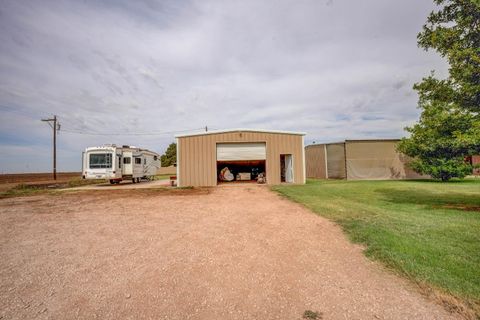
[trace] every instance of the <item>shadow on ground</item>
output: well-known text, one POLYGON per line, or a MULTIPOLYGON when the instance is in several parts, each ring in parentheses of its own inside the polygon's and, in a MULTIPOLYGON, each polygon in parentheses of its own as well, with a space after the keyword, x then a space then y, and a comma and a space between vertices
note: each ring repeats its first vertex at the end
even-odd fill
POLYGON ((446 192, 434 192, 426 190, 417 189, 407 190, 400 190, 397 188, 381 188, 374 191, 383 195, 386 201, 398 204, 415 204, 429 206, 435 209, 451 209, 480 212, 480 198, 473 194, 469 195, 464 193, 446 192))

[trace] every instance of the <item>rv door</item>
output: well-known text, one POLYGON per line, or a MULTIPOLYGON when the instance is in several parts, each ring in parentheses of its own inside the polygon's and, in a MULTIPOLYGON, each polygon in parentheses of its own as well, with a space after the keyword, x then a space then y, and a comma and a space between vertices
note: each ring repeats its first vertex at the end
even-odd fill
POLYGON ((133 174, 132 159, 132 152, 123 152, 122 175, 131 175, 133 174))

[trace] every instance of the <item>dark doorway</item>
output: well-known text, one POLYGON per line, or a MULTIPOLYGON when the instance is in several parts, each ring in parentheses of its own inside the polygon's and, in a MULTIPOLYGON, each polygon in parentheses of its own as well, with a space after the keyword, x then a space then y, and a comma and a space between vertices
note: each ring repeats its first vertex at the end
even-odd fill
POLYGON ((217 182, 255 182, 257 179, 259 174, 261 173, 265 174, 265 160, 240 160, 236 161, 217 161, 217 182), (225 176, 226 172, 232 173, 230 175, 225 176), (224 178, 232 178, 232 180, 226 179, 224 178), (229 168, 227 172, 225 168, 229 168))
POLYGON ((280 172, 281 176, 280 178, 281 182, 292 183, 293 183, 293 158, 291 154, 281 154, 280 157, 280 172))

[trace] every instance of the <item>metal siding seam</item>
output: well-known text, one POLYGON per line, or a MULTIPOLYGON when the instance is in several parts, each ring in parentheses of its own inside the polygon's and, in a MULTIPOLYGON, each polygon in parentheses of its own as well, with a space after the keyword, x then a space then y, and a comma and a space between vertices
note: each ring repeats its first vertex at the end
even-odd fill
POLYGON ((212 171, 210 179, 212 179, 211 184, 213 186, 217 185, 217 169, 216 144, 214 138, 214 136, 210 136, 208 140, 210 144, 208 144, 210 149, 209 158, 212 163, 213 173, 212 171))
POLYGON ((345 171, 345 179, 348 180, 348 176, 347 163, 347 142, 345 142, 344 145, 344 155, 345 171))
POLYGON ((302 143, 302 149, 303 165, 303 184, 307 183, 306 182, 306 170, 305 153, 304 136, 301 137, 302 143))
POLYGON ((200 151, 201 135, 199 140, 197 136, 196 139, 198 141, 194 141, 195 149, 195 155, 196 159, 195 164, 195 171, 196 171, 194 184, 196 185, 194 186, 199 186, 201 182, 202 178, 201 179, 201 174, 200 170, 201 166, 201 149, 200 151))
POLYGON ((269 162, 269 166, 267 174, 266 172, 267 180, 267 184, 275 184, 276 176, 275 178, 276 169, 276 165, 275 160, 277 153, 277 148, 274 140, 272 136, 270 135, 268 136, 270 148, 269 162))
POLYGON ((176 163, 176 169, 177 183, 177 187, 179 187, 181 186, 180 173, 180 164, 181 166, 180 157, 180 153, 179 142, 180 142, 179 138, 176 138, 176 152, 177 156, 176 163))
POLYGON ((184 173, 184 182, 181 184, 184 186, 188 186, 190 181, 190 176, 191 176, 189 168, 190 164, 189 155, 188 147, 189 149, 189 143, 190 143, 188 138, 184 138, 182 149, 183 155, 185 159, 184 159, 183 163, 184 163, 183 167, 184 173))
POLYGON ((212 185, 213 183, 211 175, 212 175, 212 168, 213 164, 212 163, 211 150, 210 137, 206 136, 205 139, 205 146, 206 152, 205 156, 206 162, 205 164, 207 168, 207 183, 208 185, 212 185))
POLYGON ((327 153, 327 146, 328 145, 324 144, 324 155, 325 159, 324 157, 325 167, 325 178, 328 179, 328 170, 327 153))
MULTIPOLYGON (((205 185, 204 184, 206 183, 205 179, 206 175, 205 168, 206 163, 205 162, 205 150, 203 147, 203 141, 205 136, 202 136, 199 140, 198 144, 199 150, 199 158, 198 175, 200 179, 199 184, 205 185)), ((208 171, 208 166, 207 169, 208 171)))
POLYGON ((192 153, 193 149, 192 144, 192 139, 188 139, 187 151, 188 159, 188 172, 189 170, 188 179, 188 186, 192 186, 193 184, 193 177, 194 173, 192 163, 192 159, 194 158, 194 154, 192 153))

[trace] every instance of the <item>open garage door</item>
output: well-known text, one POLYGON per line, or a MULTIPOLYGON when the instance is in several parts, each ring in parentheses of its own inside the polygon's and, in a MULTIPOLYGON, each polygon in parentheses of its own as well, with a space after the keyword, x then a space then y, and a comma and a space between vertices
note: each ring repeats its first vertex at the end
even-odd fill
POLYGON ((222 143, 217 145, 217 161, 229 161, 234 160, 238 161, 243 160, 266 160, 266 148, 265 143, 222 143))
POLYGON ((251 181, 255 182, 259 174, 265 175, 266 147, 265 143, 221 143, 217 145, 217 174, 219 182, 230 182, 239 181, 246 182, 251 181))

